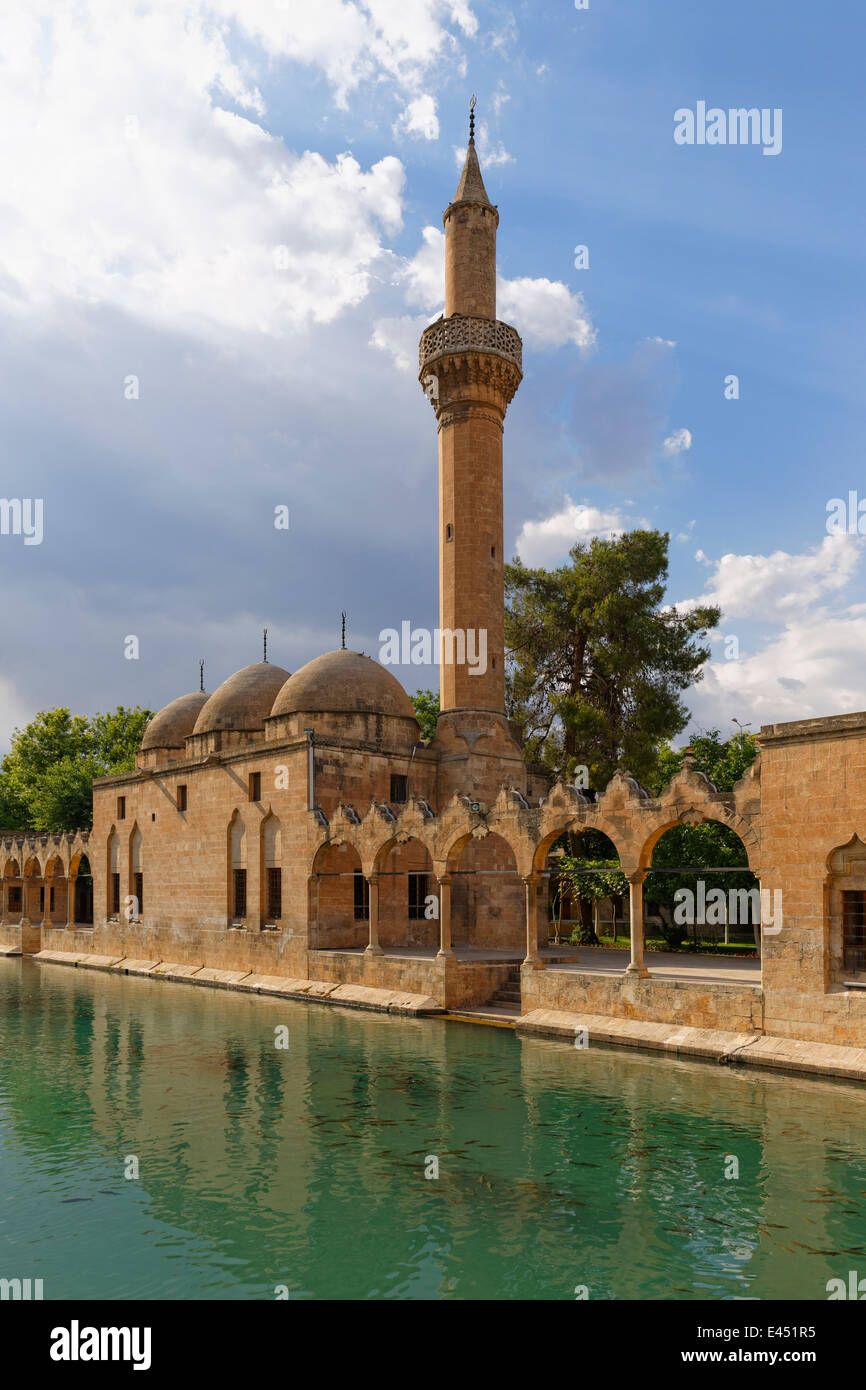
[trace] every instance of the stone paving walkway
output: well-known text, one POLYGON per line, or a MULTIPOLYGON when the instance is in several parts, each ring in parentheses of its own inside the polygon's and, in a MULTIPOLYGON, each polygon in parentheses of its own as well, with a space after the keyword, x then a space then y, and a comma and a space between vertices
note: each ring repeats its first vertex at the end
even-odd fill
MULTIPOLYGON (((759 985, 761 981, 761 960, 649 951, 644 960, 652 974, 662 978, 759 985)), ((609 975, 620 975, 626 970, 630 959, 630 951, 607 948, 581 948, 569 946, 550 947, 540 950, 540 956, 548 968, 564 969, 609 975)), ((521 963, 524 957, 523 950, 454 946, 454 956, 462 962, 521 963)), ((438 947, 383 947, 385 956, 398 959, 434 959, 438 947)), ((364 947, 328 952, 334 954, 362 955, 364 947)))
MULTIPOLYGON (((666 952, 645 952, 645 963, 652 975, 662 978, 761 985, 761 961, 744 958, 730 958, 714 956, 695 956, 666 952)), ((558 961, 552 968, 604 974, 621 974, 629 964, 630 952, 603 948, 576 948, 566 961, 558 961)), ((541 952, 542 959, 557 952, 541 952)))

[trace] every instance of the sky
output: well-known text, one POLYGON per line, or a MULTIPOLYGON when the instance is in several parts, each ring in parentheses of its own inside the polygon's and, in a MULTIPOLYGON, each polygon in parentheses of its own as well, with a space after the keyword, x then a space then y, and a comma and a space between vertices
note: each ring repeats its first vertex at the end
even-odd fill
MULTIPOLYGON (((435 419, 417 379, 417 337, 443 304, 442 212, 454 193, 466 146, 468 97, 477 94, 477 144, 488 194, 500 209, 498 314, 524 336, 524 379, 505 421, 505 552, 544 567, 563 563, 573 542, 646 524, 670 532, 669 603, 717 602, 723 611, 705 678, 687 694, 693 729, 763 724, 866 708, 866 602, 857 506, 866 532, 862 55, 866 17, 855 1, 741 0, 689 6, 658 0, 516 3, 469 0, 29 0, 0 12, 0 410, 4 498, 41 503, 41 526, 0 535, 0 748, 38 710, 63 704, 85 714, 136 703, 155 709, 197 686, 201 657, 208 690, 260 655, 266 625, 269 658, 291 671, 340 642, 340 611, 347 610, 348 646, 377 656, 383 628, 437 625, 435 419), (679 143, 683 110, 766 110, 776 143, 679 143), (288 508, 288 529, 275 527, 275 508, 288 508)), ((394 668, 409 690, 437 685, 436 668, 394 668)))

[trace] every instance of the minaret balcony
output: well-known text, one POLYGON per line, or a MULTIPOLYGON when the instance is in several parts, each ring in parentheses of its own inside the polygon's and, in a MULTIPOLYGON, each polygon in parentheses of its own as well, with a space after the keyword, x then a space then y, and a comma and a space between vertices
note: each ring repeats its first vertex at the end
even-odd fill
POLYGON ((448 354, 480 351, 497 355, 514 364, 522 376, 522 340, 515 329, 502 321, 453 313, 449 318, 442 317, 428 327, 421 336, 419 348, 419 370, 421 374, 432 361, 448 354))

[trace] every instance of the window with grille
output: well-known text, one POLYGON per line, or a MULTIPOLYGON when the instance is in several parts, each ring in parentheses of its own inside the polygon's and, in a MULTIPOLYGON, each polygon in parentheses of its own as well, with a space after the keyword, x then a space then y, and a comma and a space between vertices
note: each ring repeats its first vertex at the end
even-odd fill
POLYGON ((354 920, 367 920, 369 916, 369 884, 360 870, 355 870, 354 875, 354 920))
POLYGON ((268 868, 267 873, 267 913, 269 921, 275 921, 281 918, 282 914, 281 873, 281 868, 268 868))
POLYGON ((408 877, 408 915, 410 920, 419 920, 424 918, 425 904, 428 893, 428 874, 419 872, 409 872, 408 877))
POLYGON ((40 912, 44 913, 45 905, 45 890, 43 885, 40 889, 40 895, 39 908, 40 912))
POLYGON ((187 785, 179 785, 177 789, 177 808, 179 812, 185 812, 187 809, 187 785))
POLYGON ((253 802, 261 801, 261 773, 257 772, 249 774, 249 800, 253 802))
POLYGON ((140 871, 134 874, 134 894, 137 899, 138 915, 143 915, 143 875, 140 871))
POLYGON ((22 888, 19 886, 11 886, 8 890, 8 906, 10 911, 14 912, 22 910, 22 888))
POLYGON ((55 889, 52 885, 49 890, 49 911, 53 912, 55 908, 55 889))
POLYGON ((246 915, 246 869, 234 869, 234 915, 236 919, 243 919, 246 915))
POLYGON ((125 796, 118 796, 117 801, 117 819, 121 820, 125 819, 126 813, 126 800, 125 796))
POLYGON ((111 875, 112 885, 112 902, 111 911, 113 915, 119 915, 120 909, 120 876, 118 872, 111 875))
POLYGON ((846 973, 857 974, 866 971, 866 890, 847 890, 842 893, 843 906, 842 923, 843 964, 846 973))
POLYGON ((390 802, 393 804, 401 804, 406 802, 408 793, 408 777, 404 774, 392 774, 390 780, 390 802))

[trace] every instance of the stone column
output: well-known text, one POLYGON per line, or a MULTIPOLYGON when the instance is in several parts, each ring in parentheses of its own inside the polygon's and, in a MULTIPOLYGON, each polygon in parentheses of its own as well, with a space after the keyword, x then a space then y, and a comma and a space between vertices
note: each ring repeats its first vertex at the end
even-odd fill
POLYGON ((524 878, 525 896, 526 938, 526 955, 523 964, 529 968, 538 970, 546 968, 539 955, 538 938, 538 886, 539 880, 530 874, 524 878))
POLYGON ((438 958, 453 957, 454 953, 451 943, 451 876, 445 876, 437 880, 439 889, 440 937, 440 948, 438 954, 438 958))
POLYGON ((372 874, 367 879, 369 890, 369 943, 364 954, 372 956, 381 956, 383 952, 378 940, 379 922, 379 879, 378 874, 372 874))
POLYGON ((645 978, 651 975, 644 961, 643 884, 647 873, 642 870, 628 878, 630 889, 629 901, 630 905, 630 935, 631 959, 626 972, 645 978))
MULTIPOLYGON (((67 874, 65 878, 66 890, 66 920, 63 925, 66 930, 74 930, 75 924, 74 901, 75 903, 75 876, 67 874)), ((94 919, 96 916, 96 904, 94 901, 94 919)))

